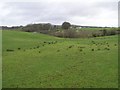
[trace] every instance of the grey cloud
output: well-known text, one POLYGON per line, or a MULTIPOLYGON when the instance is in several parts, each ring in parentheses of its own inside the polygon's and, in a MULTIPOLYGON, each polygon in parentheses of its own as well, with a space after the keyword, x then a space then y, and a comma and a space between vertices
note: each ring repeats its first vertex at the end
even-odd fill
POLYGON ((116 1, 112 1, 110 2, 99 2, 95 4, 95 8, 96 7, 104 9, 112 10, 117 11, 118 9, 118 2, 116 1))
POLYGON ((55 22, 59 21, 63 20, 62 21, 67 19, 67 15, 65 10, 64 12, 64 8, 63 10, 60 10, 58 6, 55 4, 54 3, 53 7, 51 3, 43 3, 37 2, 39 3, 35 2, 19 2, 21 3, 16 2, 14 3, 8 3, 6 4, 7 8, 10 8, 11 10, 11 12, 6 16, 10 16, 14 21, 15 16, 17 19, 17 17, 23 19, 23 20, 27 20, 29 22, 31 21, 32 23, 32 20, 38 21, 39 19, 42 23, 42 21, 55 21, 55 22))
POLYGON ((80 17, 93 18, 98 15, 101 14, 100 10, 105 10, 103 9, 116 11, 116 7, 117 3, 115 2, 106 2, 90 3, 86 3, 78 2, 80 3, 74 2, 48 2, 42 1, 40 2, 10 2, 5 4, 4 9, 10 11, 7 15, 2 18, 4 18, 3 22, 4 24, 11 23, 16 24, 16 22, 21 24, 23 23, 28 24, 34 22, 47 22, 56 23, 60 23, 64 21, 69 21, 74 17, 80 17), (8 17, 10 18, 7 18, 8 17))

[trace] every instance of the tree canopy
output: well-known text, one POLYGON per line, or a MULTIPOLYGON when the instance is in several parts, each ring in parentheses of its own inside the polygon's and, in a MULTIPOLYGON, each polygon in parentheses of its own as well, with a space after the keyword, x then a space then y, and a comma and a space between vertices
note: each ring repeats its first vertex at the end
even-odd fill
POLYGON ((69 22, 63 22, 62 27, 64 29, 69 29, 71 25, 69 22))

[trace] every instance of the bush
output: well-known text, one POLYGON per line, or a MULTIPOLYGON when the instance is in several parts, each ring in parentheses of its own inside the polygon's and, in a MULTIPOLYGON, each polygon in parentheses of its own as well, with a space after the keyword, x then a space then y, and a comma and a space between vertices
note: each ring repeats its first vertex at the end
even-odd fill
POLYGON ((68 29, 70 30, 64 31, 64 35, 63 33, 64 36, 62 37, 69 38, 75 38, 77 33, 73 30, 72 30, 68 29))
POLYGON ((105 28, 103 31, 103 36, 107 35, 107 30, 105 28))
POLYGON ((107 35, 116 35, 116 33, 117 35, 116 30, 108 30, 107 35))

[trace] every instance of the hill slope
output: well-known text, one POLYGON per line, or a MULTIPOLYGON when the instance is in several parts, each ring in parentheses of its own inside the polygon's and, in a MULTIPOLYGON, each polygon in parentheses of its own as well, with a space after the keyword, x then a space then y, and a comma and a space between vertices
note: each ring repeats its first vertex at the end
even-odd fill
POLYGON ((93 87, 101 87, 105 88, 107 87, 111 88, 114 87, 114 88, 118 86, 118 55, 117 50, 118 52, 117 36, 101 37, 97 38, 79 39, 63 39, 36 33, 30 33, 15 31, 3 31, 3 87, 6 88, 14 87, 23 88, 27 87, 31 88, 50 87, 54 88, 57 87, 65 88, 66 87, 70 88, 75 87, 81 88, 86 87, 84 88, 93 87))

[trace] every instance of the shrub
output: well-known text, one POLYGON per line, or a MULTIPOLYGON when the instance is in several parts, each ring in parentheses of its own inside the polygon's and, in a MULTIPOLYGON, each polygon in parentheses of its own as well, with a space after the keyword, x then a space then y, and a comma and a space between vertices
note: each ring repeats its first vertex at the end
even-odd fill
POLYGON ((105 28, 103 31, 103 36, 107 35, 107 30, 105 28))
POLYGON ((68 38, 75 38, 76 36, 76 32, 74 30, 68 29, 70 30, 64 31, 63 37, 68 38))
POLYGON ((93 37, 97 37, 97 35, 95 34, 93 34, 93 37))

